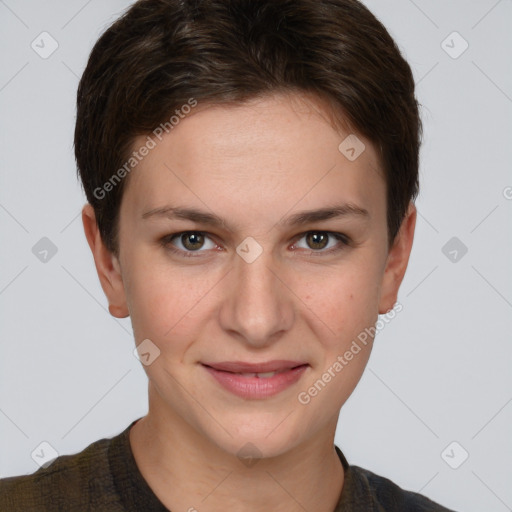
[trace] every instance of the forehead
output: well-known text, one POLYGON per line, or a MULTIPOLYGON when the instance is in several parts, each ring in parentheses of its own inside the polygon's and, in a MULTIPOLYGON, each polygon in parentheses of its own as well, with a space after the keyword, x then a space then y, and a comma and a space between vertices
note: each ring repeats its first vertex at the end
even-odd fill
MULTIPOLYGON (((268 215, 276 223, 276 215, 291 210, 296 205, 298 210, 318 206, 318 202, 332 203, 351 202, 376 211, 384 200, 385 186, 379 166, 378 156, 372 144, 364 138, 333 126, 324 104, 308 97, 297 95, 279 95, 256 99, 244 104, 230 105, 198 105, 190 114, 183 117, 170 132, 164 135, 131 173, 125 196, 131 210, 142 212, 180 201, 202 207, 212 205, 213 209, 225 209, 227 214, 232 206, 257 216, 261 219, 268 215)), ((147 139, 142 137, 134 143, 135 148, 147 139)))

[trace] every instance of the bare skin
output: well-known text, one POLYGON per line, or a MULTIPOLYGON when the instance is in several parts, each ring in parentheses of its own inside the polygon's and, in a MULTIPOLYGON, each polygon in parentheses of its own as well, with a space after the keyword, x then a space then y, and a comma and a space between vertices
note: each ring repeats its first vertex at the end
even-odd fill
MULTIPOLYGON (((333 512, 344 482, 343 468, 333 446, 339 411, 361 378, 371 352, 372 338, 306 405, 298 400, 350 347, 355 338, 395 305, 412 246, 417 212, 412 202, 395 243, 388 248, 385 185, 375 147, 361 136, 366 149, 352 162, 337 147, 349 134, 331 126, 320 102, 306 96, 268 96, 240 106, 199 106, 158 143, 130 175, 120 209, 119 259, 109 252, 101 240, 92 208, 85 204, 81 218, 111 314, 119 318, 130 316, 137 345, 148 338, 161 353, 145 368, 149 379, 149 412, 130 431, 130 441, 139 470, 162 503, 171 511, 302 511, 333 512), (203 367, 205 361, 245 361, 258 363, 278 359, 299 360, 309 364, 299 381, 279 393, 263 399, 243 399, 220 386, 203 367), (349 203, 368 211, 368 215, 346 215, 289 226, 285 220, 297 213, 349 203), (213 226, 202 221, 143 214, 168 206, 197 209, 221 217, 224 223, 213 226), (250 264, 235 251, 248 236, 255 240, 263 252, 250 264), (262 457, 250 467, 243 463, 237 452, 250 442, 262 457), (167 236, 192 231, 204 234, 202 239, 167 236), (331 234, 343 233, 350 240, 346 246, 331 234)), ((144 136, 133 147, 141 147, 144 136)))

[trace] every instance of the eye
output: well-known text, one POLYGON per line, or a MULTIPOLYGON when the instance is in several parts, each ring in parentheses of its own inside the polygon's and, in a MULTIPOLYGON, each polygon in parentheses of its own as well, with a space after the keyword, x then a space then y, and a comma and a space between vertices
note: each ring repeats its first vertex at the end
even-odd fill
MULTIPOLYGON (((209 250, 216 249, 217 245, 206 233, 199 231, 187 231, 167 235, 160 240, 161 245, 168 250, 178 254, 179 256, 190 257, 199 256, 209 250)), ((341 250, 350 245, 350 238, 344 234, 340 233, 325 231, 310 231, 303 234, 299 240, 306 240, 307 247, 301 246, 296 242, 293 247, 303 248, 310 251, 310 254, 318 253, 318 255, 333 253, 341 250)))
POLYGON ((204 233, 197 231, 188 231, 168 235, 161 239, 161 244, 165 247, 176 253, 180 253, 184 256, 193 256, 193 253, 205 252, 205 250, 213 249, 218 246, 204 233))
MULTIPOLYGON (((325 231, 310 231, 304 234, 303 234, 301 240, 306 240, 307 247, 303 247, 301 248, 309 249, 313 252, 322 253, 320 254, 336 252, 343 249, 346 246, 350 245, 350 240, 345 234, 325 231)), ((294 246, 300 247, 296 242, 294 246)))

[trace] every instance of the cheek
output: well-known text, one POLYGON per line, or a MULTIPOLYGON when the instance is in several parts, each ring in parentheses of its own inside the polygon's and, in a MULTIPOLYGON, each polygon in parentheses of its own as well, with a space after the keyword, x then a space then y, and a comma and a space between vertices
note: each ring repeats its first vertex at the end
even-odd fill
POLYGON ((218 280, 204 272, 191 272, 180 267, 148 262, 132 267, 137 269, 130 275, 130 285, 126 292, 129 299, 131 319, 136 339, 153 338, 156 344, 166 344, 169 340, 180 338, 186 339, 188 334, 194 332, 201 323, 201 314, 208 302, 209 291, 213 288, 218 280))
POLYGON ((378 279, 377 272, 372 271, 373 267, 352 265, 347 264, 336 269, 327 269, 323 272, 313 275, 308 279, 301 282, 297 289, 297 296, 302 298, 304 314, 310 319, 311 324, 319 326, 316 330, 321 329, 325 335, 319 337, 324 344, 333 348, 340 349, 362 330, 376 322, 378 314, 378 279))

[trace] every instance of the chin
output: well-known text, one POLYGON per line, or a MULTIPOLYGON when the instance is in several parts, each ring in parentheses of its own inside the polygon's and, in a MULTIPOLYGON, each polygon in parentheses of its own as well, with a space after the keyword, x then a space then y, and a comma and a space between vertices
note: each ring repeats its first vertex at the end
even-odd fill
POLYGON ((293 449, 308 436, 296 423, 297 417, 293 419, 280 415, 277 420, 275 414, 269 423, 269 413, 264 415, 252 415, 249 419, 246 415, 243 420, 238 421, 234 418, 227 418, 226 424, 230 425, 229 434, 221 428, 211 431, 211 422, 207 427, 207 431, 203 431, 204 435, 225 452, 240 459, 244 463, 252 458, 268 458, 277 457, 286 453, 293 449))

